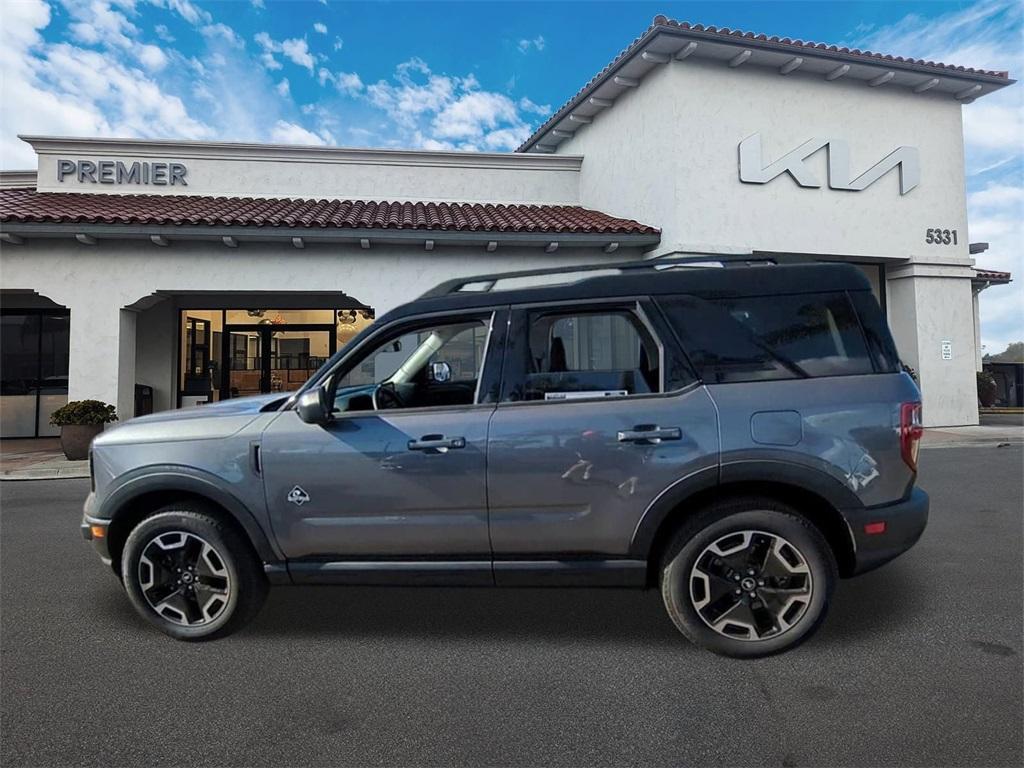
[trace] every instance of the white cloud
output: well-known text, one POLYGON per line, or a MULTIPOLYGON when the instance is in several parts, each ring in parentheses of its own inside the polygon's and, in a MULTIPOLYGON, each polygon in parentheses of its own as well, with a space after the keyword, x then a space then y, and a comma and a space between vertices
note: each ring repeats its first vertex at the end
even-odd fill
POLYGON ((339 91, 348 95, 355 95, 363 90, 364 85, 358 73, 338 72, 335 78, 335 85, 339 91))
POLYGON ((328 29, 326 25, 321 22, 316 22, 313 26, 314 30, 319 33, 325 35, 328 33, 328 29))
POLYGON ((313 75, 315 61, 309 50, 306 40, 302 38, 294 38, 276 42, 265 30, 255 34, 254 39, 262 48, 261 60, 266 68, 273 70, 281 69, 282 65, 276 59, 273 54, 279 53, 297 65, 306 68, 313 75))
MULTIPOLYGON (((365 94, 371 104, 384 111, 408 143, 415 147, 439 150, 512 150, 528 137, 532 128, 523 113, 545 114, 551 110, 526 98, 516 102, 504 94, 483 89, 475 74, 459 77, 436 73, 420 58, 413 58, 397 66, 393 81, 379 81, 366 87, 365 94)), ((342 73, 338 73, 337 86, 342 90, 342 73)))
POLYGON ((265 9, 265 0, 250 0, 252 6, 257 9, 265 9))
POLYGON ((543 116, 548 116, 551 112, 551 107, 549 104, 539 105, 526 97, 522 97, 519 102, 519 107, 524 111, 543 116))
POLYGON ((154 27, 154 31, 157 36, 158 37, 165 42, 171 43, 175 42, 175 37, 170 32, 167 26, 162 24, 159 24, 154 27))
MULTIPOLYGON (((175 12, 179 15, 186 21, 192 25, 207 24, 212 21, 212 15, 208 12, 199 7, 189 0, 145 0, 151 4, 175 12)), ((128 4, 134 4, 134 0, 128 0, 128 4)))
POLYGON ((334 40, 333 47, 333 51, 338 51, 342 49, 344 44, 343 39, 340 37, 336 36, 334 40))
POLYGON ((518 49, 521 53, 526 54, 532 50, 543 51, 546 45, 545 39, 541 34, 532 39, 520 39, 517 44, 518 49))
POLYGON ((208 38, 217 38, 230 45, 237 48, 245 48, 245 43, 232 28, 222 23, 216 23, 203 26, 200 30, 201 34, 208 38))
POLYGON ((271 140, 276 143, 283 144, 314 145, 322 146, 327 143, 324 138, 315 133, 308 130, 297 124, 282 120, 278 120, 274 125, 271 134, 271 140))
MULTIPOLYGON (((154 39, 164 39, 163 48, 153 45, 134 22, 134 5, 146 0, 67 0, 67 13, 59 26, 51 22, 51 8, 42 0, 21 0, 4 4, 0 36, 0 69, 3 73, 3 94, 9 105, 21 106, 0 111, 0 168, 34 167, 36 159, 30 147, 16 138, 18 133, 66 135, 253 141, 282 141, 319 144, 334 142, 333 111, 317 111, 308 118, 297 115, 287 78, 270 78, 264 68, 252 65, 262 49, 250 52, 230 27, 215 21, 206 11, 190 4, 159 0, 155 4, 195 22, 188 34, 196 55, 185 56, 168 44, 169 30, 157 30, 154 39), (72 29, 64 24, 88 25, 72 29)), ((301 58, 300 47, 285 53, 282 42, 281 55, 301 58)))

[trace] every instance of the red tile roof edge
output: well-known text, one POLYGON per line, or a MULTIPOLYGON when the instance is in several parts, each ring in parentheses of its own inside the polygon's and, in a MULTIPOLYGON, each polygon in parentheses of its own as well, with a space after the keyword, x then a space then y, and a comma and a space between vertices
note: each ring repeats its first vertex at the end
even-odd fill
POLYGON ((659 235, 661 230, 638 222, 575 205, 515 204, 458 202, 366 201, 356 200, 229 197, 222 196, 70 193, 37 192, 30 188, 0 188, 0 223, 58 223, 299 227, 466 232, 659 235))
POLYGON ((534 145, 542 134, 563 117, 568 108, 582 95, 589 90, 624 59, 635 52, 642 42, 658 30, 665 29, 689 30, 717 36, 723 39, 741 38, 771 43, 790 48, 795 52, 820 51, 830 53, 840 53, 865 59, 865 63, 883 63, 892 62, 927 67, 949 74, 978 75, 1009 80, 1009 72, 979 69, 881 53, 783 37, 774 36, 720 27, 677 21, 658 14, 644 33, 636 38, 574 95, 568 100, 523 143, 514 151, 523 152, 534 145))
POLYGON ((1010 282, 1012 279, 1012 273, 1008 272, 974 268, 975 273, 979 279, 994 281, 999 281, 1010 282))

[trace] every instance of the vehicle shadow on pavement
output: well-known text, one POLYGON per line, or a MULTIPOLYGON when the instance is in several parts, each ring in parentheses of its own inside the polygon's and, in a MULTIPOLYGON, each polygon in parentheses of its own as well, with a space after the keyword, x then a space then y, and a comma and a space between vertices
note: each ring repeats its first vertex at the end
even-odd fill
MULTIPOLYGON (((594 589, 546 589, 311 587, 273 589, 261 614, 245 634, 257 636, 290 637, 329 635, 344 637, 413 637, 443 639, 510 639, 623 641, 679 643, 680 637, 665 612, 658 590, 594 589)), ((893 564, 874 573, 840 583, 821 635, 833 642, 860 639, 909 622, 923 607, 924 586, 914 578, 914 570, 893 564)))
MULTIPOLYGON (((658 590, 602 589, 499 589, 460 587, 309 587, 272 588, 265 607, 251 626, 240 633, 237 638, 299 638, 306 637, 436 639, 579 640, 678 644, 681 639, 665 612, 658 590)), ((866 575, 840 582, 820 637, 832 642, 858 641, 909 622, 923 610, 927 589, 915 576, 915 569, 896 562, 866 575)), ((96 612, 112 623, 126 624, 145 632, 155 631, 132 608, 118 585, 96 592, 96 612)))

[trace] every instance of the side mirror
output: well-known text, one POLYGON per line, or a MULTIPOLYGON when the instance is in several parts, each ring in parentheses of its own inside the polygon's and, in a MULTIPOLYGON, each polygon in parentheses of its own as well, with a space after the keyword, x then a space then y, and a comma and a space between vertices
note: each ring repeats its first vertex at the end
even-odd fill
POLYGON ((450 381, 452 377, 452 373, 450 363, 443 361, 438 361, 430 364, 428 371, 428 377, 431 382, 436 383, 446 383, 450 381))
POLYGON ((300 419, 306 423, 323 425, 329 421, 331 416, 331 410, 326 399, 328 395, 326 387, 320 386, 305 392, 300 395, 296 404, 296 410, 300 419))

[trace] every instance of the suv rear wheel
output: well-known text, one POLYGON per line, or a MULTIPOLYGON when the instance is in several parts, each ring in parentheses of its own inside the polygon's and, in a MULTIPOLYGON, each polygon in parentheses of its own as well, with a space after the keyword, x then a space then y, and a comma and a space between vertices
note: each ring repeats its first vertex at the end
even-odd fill
POLYGON ((661 588, 667 611, 678 629, 694 643, 720 654, 737 657, 760 657, 792 648, 810 636, 822 623, 837 579, 837 567, 833 553, 819 530, 789 507, 768 498, 749 498, 726 501, 697 516, 680 529, 667 549, 662 565, 661 588))
POLYGON ((240 628, 257 614, 267 596, 268 584, 259 561, 246 541, 235 531, 197 505, 176 505, 160 510, 142 521, 128 536, 122 555, 122 578, 131 603, 144 617, 165 633, 179 640, 201 640, 224 636, 240 628))

